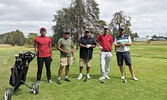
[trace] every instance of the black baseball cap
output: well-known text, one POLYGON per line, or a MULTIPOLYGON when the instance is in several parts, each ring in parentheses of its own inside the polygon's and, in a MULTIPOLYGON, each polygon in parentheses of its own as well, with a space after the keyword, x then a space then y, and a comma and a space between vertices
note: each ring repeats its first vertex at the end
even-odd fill
POLYGON ((65 34, 70 34, 70 33, 66 31, 66 32, 63 33, 65 34))
POLYGON ((87 29, 85 32, 86 33, 90 33, 87 29))
POLYGON ((120 27, 119 30, 124 30, 124 28, 122 27, 120 27))

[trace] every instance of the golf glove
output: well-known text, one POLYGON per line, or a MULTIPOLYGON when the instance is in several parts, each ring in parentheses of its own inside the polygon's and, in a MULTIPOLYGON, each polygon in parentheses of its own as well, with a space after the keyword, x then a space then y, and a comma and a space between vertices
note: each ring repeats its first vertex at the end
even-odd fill
POLYGON ((99 45, 99 49, 102 50, 104 48, 100 46, 99 45))
POLYGON ((89 44, 85 46, 87 47, 85 48, 89 48, 93 45, 89 44))

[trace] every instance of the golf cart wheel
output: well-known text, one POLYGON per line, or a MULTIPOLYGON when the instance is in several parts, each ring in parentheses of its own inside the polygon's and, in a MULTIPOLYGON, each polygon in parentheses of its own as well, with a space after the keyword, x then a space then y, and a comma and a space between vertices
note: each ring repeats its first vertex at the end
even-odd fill
POLYGON ((33 91, 32 89, 33 94, 38 94, 39 89, 39 85, 38 87, 37 83, 33 83, 32 86, 33 91))
POLYGON ((12 89, 10 88, 6 88, 4 98, 6 100, 11 100, 12 93, 12 89))

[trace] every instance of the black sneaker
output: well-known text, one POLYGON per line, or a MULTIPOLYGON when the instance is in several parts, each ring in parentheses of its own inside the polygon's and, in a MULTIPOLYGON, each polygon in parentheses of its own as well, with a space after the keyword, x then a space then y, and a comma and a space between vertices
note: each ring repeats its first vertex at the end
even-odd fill
POLYGON ((72 81, 67 78, 65 78, 65 81, 70 82, 72 81))
POLYGON ((59 78, 57 81, 57 84, 61 84, 61 82, 59 78))

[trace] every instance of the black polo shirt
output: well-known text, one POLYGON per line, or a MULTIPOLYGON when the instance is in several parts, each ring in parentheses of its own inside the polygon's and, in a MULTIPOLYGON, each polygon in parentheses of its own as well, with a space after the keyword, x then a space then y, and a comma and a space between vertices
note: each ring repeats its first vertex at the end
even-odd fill
MULTIPOLYGON (((92 47, 88 48, 84 47, 80 47, 80 58, 85 58, 92 59, 93 49, 92 47)), ((96 44, 93 38, 90 37, 88 38, 84 36, 85 37, 81 37, 79 41, 79 44, 88 45, 86 44, 96 45, 96 44)))

